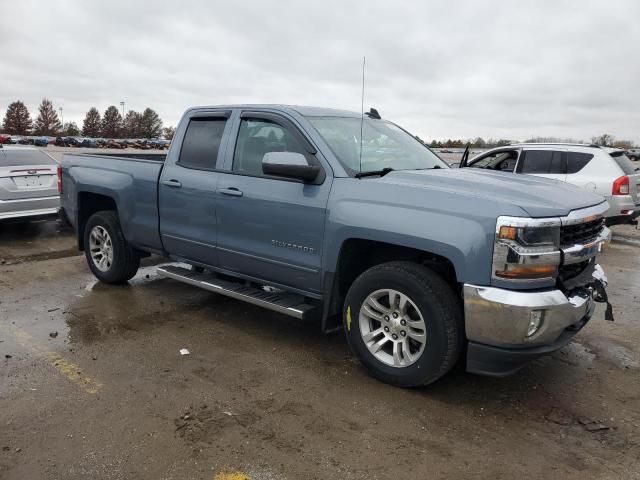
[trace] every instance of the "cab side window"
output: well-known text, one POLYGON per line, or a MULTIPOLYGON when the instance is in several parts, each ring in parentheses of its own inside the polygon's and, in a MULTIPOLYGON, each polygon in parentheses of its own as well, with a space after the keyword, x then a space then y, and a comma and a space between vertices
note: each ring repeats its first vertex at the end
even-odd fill
POLYGON ((306 155, 306 151, 295 136, 285 127, 269 120, 245 118, 241 121, 233 159, 233 171, 255 176, 264 176, 262 169, 262 161, 265 154, 269 152, 292 152, 306 155))
POLYGON ((527 174, 560 174, 565 173, 562 160, 562 152, 547 150, 528 150, 525 153, 521 163, 520 173, 527 174))
POLYGON ((216 162, 226 123, 226 118, 218 117, 211 118, 192 118, 189 123, 185 135, 177 164, 187 168, 202 170, 212 170, 216 168, 216 162))

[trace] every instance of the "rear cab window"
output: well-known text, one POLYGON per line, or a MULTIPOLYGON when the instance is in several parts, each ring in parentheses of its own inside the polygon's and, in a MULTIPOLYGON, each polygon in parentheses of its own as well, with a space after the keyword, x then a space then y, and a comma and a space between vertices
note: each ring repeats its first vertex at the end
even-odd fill
POLYGON ((215 117, 194 117, 189 122, 182 145, 177 165, 187 168, 201 170, 215 170, 224 131, 227 121, 227 117, 217 116, 215 117))
POLYGON ((18 150, 0 149, 0 167, 26 166, 39 165, 56 165, 56 162, 47 154, 38 150, 18 150))

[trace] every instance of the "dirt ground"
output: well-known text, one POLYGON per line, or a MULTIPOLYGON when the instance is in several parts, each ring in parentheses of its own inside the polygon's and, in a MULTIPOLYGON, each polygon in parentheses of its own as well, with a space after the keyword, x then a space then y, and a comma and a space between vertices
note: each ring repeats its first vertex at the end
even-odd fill
POLYGON ((279 479, 508 479, 512 478, 613 479, 640 479, 640 247, 615 242, 600 259, 610 279, 609 294, 615 309, 616 323, 603 321, 603 307, 567 348, 532 364, 510 378, 496 379, 470 375, 459 369, 429 388, 410 390, 394 388, 371 379, 350 354, 341 334, 323 336, 317 325, 305 323, 156 276, 151 259, 127 287, 98 285, 76 250, 72 233, 52 222, 0 226, 0 479, 279 479))

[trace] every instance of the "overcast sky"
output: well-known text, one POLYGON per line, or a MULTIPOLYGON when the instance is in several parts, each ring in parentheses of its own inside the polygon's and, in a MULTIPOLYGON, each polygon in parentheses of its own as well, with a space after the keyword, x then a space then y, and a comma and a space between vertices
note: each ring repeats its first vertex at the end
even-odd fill
POLYGON ((640 0, 566 1, 359 1, 174 1, 56 1, 4 0, 0 37, 0 115, 16 99, 24 100, 35 118, 37 105, 44 96, 63 108, 65 122, 73 119, 81 126, 86 111, 93 105, 101 111, 124 100, 128 109, 156 108, 166 125, 175 125, 187 106, 245 102, 303 104, 360 110, 362 56, 366 56, 365 107, 375 106, 381 114, 426 139, 477 136, 514 139, 551 135, 586 140, 604 132, 640 143, 640 0))

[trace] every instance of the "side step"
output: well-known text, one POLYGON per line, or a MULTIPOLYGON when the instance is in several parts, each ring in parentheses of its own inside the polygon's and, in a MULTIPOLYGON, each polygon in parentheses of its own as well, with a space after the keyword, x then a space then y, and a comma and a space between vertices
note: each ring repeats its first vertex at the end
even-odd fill
POLYGON ((222 279, 210 273, 198 273, 186 268, 175 266, 163 266, 157 268, 157 273, 161 276, 169 278, 213 292, 269 309, 287 315, 300 319, 309 319, 316 308, 312 305, 305 303, 303 296, 291 293, 272 293, 237 282, 222 279))

